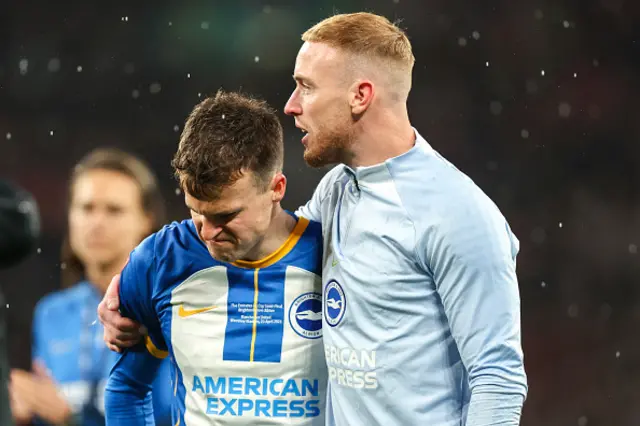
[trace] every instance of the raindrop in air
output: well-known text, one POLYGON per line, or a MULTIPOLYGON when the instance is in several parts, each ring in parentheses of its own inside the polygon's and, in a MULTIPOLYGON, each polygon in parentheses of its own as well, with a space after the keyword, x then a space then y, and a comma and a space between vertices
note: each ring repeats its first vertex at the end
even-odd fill
POLYGON ((29 63, 27 59, 21 59, 19 62, 19 67, 20 73, 21 75, 25 75, 28 71, 28 67, 29 63))
POLYGON ((160 83, 156 82, 153 82, 149 87, 149 92, 152 94, 156 94, 160 92, 161 91, 161 87, 160 83))

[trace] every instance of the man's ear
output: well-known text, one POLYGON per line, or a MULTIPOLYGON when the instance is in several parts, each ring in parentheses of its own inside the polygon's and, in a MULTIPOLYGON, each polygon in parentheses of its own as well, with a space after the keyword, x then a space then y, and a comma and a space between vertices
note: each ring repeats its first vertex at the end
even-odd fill
POLYGON ((352 114, 358 116, 363 114, 369 107, 373 100, 375 94, 374 85, 370 80, 356 80, 349 90, 349 101, 352 114))
POLYGON ((278 172, 273 178, 271 183, 272 199, 273 202, 280 202, 284 197, 286 191, 286 187, 287 181, 286 176, 282 172, 278 172))

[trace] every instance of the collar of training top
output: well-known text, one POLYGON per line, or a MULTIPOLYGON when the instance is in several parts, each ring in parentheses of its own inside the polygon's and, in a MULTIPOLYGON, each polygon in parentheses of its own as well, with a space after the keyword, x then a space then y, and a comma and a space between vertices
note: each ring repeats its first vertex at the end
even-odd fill
POLYGON ((416 141, 413 147, 408 151, 398 156, 386 160, 382 163, 368 166, 352 168, 344 164, 344 171, 357 183, 372 183, 379 182, 389 179, 389 174, 388 165, 393 164, 395 167, 403 163, 412 161, 421 153, 431 152, 433 149, 423 137, 418 132, 414 127, 413 129, 416 136, 416 141))

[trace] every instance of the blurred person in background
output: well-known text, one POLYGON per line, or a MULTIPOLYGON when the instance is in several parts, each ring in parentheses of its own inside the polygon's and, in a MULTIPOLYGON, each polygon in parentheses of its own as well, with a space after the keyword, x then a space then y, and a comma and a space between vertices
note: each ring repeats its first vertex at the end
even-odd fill
MULTIPOLYGON (((37 205, 31 194, 9 182, 2 180, 0 184, 0 269, 8 268, 18 264, 32 252, 40 232, 40 218, 37 205)), ((9 370, 6 351, 7 343, 5 318, 4 309, 5 303, 3 295, 0 291, 0 426, 13 426, 13 422, 9 402, 7 384, 9 370)))
MULTIPOLYGON (((85 156, 74 168, 70 180, 68 213, 69 229, 62 248, 61 276, 63 289, 43 297, 36 306, 33 324, 33 372, 11 370, 9 388, 12 411, 16 422, 22 424, 33 421, 37 423, 92 426, 104 424, 104 388, 110 371, 118 356, 106 348, 102 339, 103 330, 95 315, 96 309, 112 277, 120 271, 127 261, 129 254, 146 236, 159 229, 165 219, 163 202, 156 178, 150 169, 136 157, 116 149, 98 149, 85 156)), ((156 425, 170 425, 172 391, 170 382, 169 361, 165 360, 154 383, 153 398, 156 425)))

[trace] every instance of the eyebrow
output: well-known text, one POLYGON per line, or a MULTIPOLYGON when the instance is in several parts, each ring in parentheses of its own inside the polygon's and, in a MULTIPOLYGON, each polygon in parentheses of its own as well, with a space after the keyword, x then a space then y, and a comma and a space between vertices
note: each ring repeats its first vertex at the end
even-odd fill
POLYGON ((230 216, 234 214, 241 212, 241 208, 233 209, 234 210, 223 211, 212 213, 202 212, 197 210, 186 204, 187 209, 188 208, 195 213, 201 215, 211 217, 219 217, 230 216))
POLYGON ((303 76, 293 74, 292 77, 296 82, 303 83, 311 84, 311 81, 307 78, 303 76))

